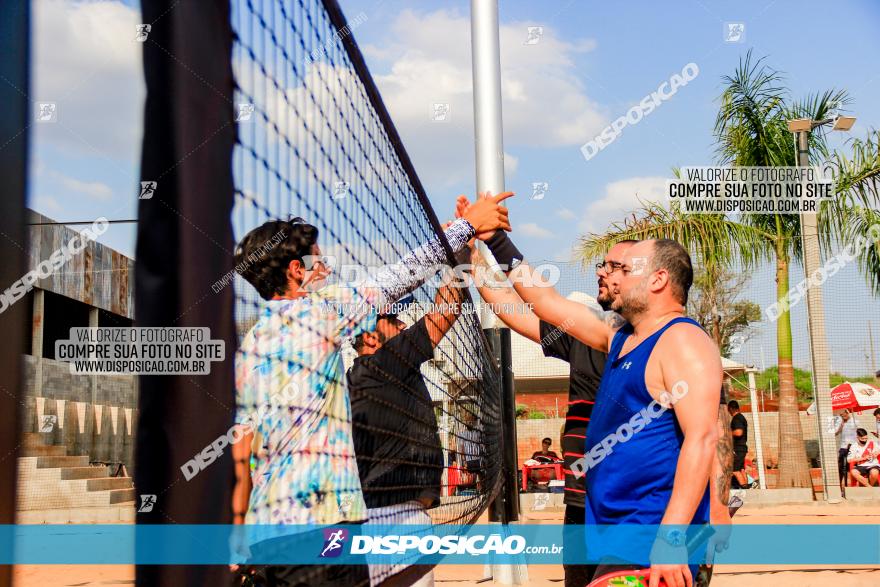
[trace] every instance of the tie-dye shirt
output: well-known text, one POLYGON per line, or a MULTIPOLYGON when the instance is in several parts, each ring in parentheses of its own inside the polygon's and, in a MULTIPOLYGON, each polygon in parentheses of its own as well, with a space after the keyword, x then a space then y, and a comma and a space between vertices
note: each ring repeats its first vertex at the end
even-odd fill
MULTIPOLYGON (((327 524, 367 520, 366 507, 362 496, 353 444, 350 401, 344 385, 341 345, 345 339, 375 328, 376 308, 392 302, 420 285, 446 257, 440 241, 435 239, 405 256, 399 264, 382 270, 374 282, 358 286, 333 284, 299 298, 266 301, 260 318, 246 335, 236 356, 237 423, 250 425, 254 433, 252 487, 245 524, 327 524)), ((459 219, 444 232, 455 253, 462 249, 475 232, 468 222, 459 219)))

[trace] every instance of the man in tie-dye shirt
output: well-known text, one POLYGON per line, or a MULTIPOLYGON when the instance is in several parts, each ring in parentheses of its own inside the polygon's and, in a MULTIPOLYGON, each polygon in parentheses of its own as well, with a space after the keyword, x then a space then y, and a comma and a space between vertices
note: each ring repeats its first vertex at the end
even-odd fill
MULTIPOLYGON (((375 327, 377 308, 385 307, 421 285, 446 258, 442 243, 436 238, 406 255, 401 261, 380 271, 374 279, 359 285, 327 284, 329 272, 317 244, 318 229, 299 219, 290 222, 270 221, 251 231, 242 240, 236 251, 236 265, 245 268, 241 274, 266 299, 260 318, 245 337, 236 358, 237 422, 246 427, 241 441, 233 446, 237 480, 232 500, 236 523, 259 524, 330 524, 365 521, 367 517, 354 453, 349 399, 343 383, 340 349, 344 340, 375 327), (281 232, 285 239, 266 252, 264 245, 281 232)), ((473 236, 488 237, 498 228, 509 230, 507 211, 498 203, 513 194, 505 193, 485 200, 447 228, 444 235, 455 253, 463 249, 473 236)))

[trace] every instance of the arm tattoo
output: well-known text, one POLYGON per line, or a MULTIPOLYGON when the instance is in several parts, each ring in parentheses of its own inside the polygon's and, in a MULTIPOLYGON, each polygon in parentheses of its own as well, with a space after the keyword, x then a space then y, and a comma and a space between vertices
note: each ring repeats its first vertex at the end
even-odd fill
POLYGON ((617 313, 613 311, 605 311, 604 314, 603 320, 612 330, 616 330, 622 327, 627 322, 624 318, 617 313))
POLYGON ((716 475, 716 484, 718 499, 725 508, 729 502, 730 487, 733 470, 733 457, 732 438, 730 426, 731 419, 726 407, 723 403, 719 408, 718 421, 719 433, 719 437, 717 445, 717 454, 718 466, 715 467, 716 475))

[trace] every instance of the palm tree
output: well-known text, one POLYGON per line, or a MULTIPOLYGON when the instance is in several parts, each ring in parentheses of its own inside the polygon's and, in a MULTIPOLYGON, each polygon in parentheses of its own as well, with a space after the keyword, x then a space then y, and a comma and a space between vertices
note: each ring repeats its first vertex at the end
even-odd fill
MULTIPOLYGON (((578 255, 586 262, 604 253, 613 243, 626 239, 671 238, 689 248, 696 260, 710 276, 720 277, 723 271, 738 268, 747 272, 765 261, 774 261, 777 299, 783 299, 790 289, 789 276, 791 262, 801 259, 799 216, 795 215, 753 214, 734 219, 721 215, 683 214, 676 204, 668 208, 652 203, 643 203, 641 209, 622 222, 613 224, 604 234, 590 234, 582 238, 578 255)), ((793 138, 786 121, 796 118, 826 119, 832 111, 848 103, 847 92, 829 90, 798 102, 791 102, 780 74, 763 64, 763 58, 753 62, 750 51, 741 61, 733 75, 723 77, 725 86, 714 130, 719 164, 737 166, 793 166, 797 164, 793 138)), ((830 251, 838 239, 867 233, 867 228, 880 220, 877 210, 880 161, 876 145, 869 140, 865 142, 852 142, 854 156, 849 159, 837 153, 830 158, 837 175, 838 201, 820 207, 820 225, 823 229, 823 251, 830 251)), ((779 374, 779 474, 777 487, 810 487, 810 480, 799 415, 792 360, 792 335, 789 309, 784 305, 776 322, 779 374)), ((859 262, 875 292, 880 290, 880 260, 875 249, 859 262)), ((811 163, 815 165, 829 158, 825 135, 815 131, 810 138, 811 163)))

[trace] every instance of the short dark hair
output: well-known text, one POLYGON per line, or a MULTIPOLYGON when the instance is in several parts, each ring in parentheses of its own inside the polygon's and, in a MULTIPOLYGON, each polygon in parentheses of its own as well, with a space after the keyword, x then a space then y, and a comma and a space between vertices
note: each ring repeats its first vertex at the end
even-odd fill
POLYGON ((878 416, 876 415, 880 415, 880 408, 878 408, 874 410, 873 415, 878 416))
POLYGON ((548 437, 546 437, 542 439, 542 444, 545 442, 552 444, 552 439, 548 437))
POLYGON ((654 251, 652 262, 652 272, 663 268, 668 272, 674 295, 682 305, 687 305, 689 290, 693 283, 694 272, 690 256, 687 250, 679 242, 669 239, 658 239, 653 241, 654 251))
POLYGON ((863 428, 857 428, 856 433, 857 436, 867 436, 867 430, 863 428))
POLYGON ((737 400, 730 400, 727 404, 728 408, 736 410, 740 410, 740 405, 737 400))
POLYGON ((298 260, 302 262, 304 257, 312 253, 312 246, 316 244, 319 232, 316 227, 307 223, 301 218, 294 218, 288 221, 278 220, 269 221, 247 233, 237 245, 234 257, 236 271, 256 289, 263 299, 269 300, 276 295, 283 295, 287 289, 287 269, 291 261, 298 260))

